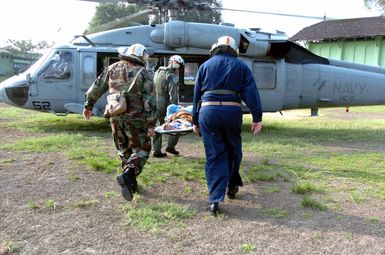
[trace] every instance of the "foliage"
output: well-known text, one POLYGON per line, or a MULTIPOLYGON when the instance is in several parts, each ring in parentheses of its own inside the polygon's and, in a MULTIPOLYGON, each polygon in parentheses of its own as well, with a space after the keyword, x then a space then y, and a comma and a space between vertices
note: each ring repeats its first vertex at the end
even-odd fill
POLYGON ((204 1, 201 1, 212 7, 212 9, 208 10, 192 10, 188 11, 185 15, 185 20, 188 21, 192 22, 209 23, 219 24, 221 21, 221 13, 220 9, 216 9, 222 7, 222 2, 219 0, 208 0, 204 1))
MULTIPOLYGON (((119 25, 118 19, 120 19, 146 9, 149 7, 144 5, 143 5, 120 2, 121 3, 100 3, 96 8, 95 14, 89 23, 88 27, 84 33, 86 34, 94 32, 99 31, 102 26, 113 21, 117 21, 112 28, 117 28, 140 24, 148 24, 148 19, 147 15, 142 15, 131 20, 131 22, 121 22, 119 25)), ((221 22, 221 12, 219 8, 223 6, 221 0, 206 0, 198 2, 201 4, 205 3, 212 8, 209 10, 203 10, 193 9, 186 12, 177 12, 180 16, 179 18, 190 22, 213 23, 217 24, 221 22)))
POLYGON ((385 0, 364 0, 365 6, 369 9, 375 8, 379 9, 383 11, 384 14, 385 12, 385 0))
MULTIPOLYGON (((145 9, 144 7, 134 4, 129 4, 121 2, 116 4, 112 3, 100 3, 96 8, 95 14, 91 20, 87 29, 84 33, 86 34, 94 31, 98 29, 98 27, 107 23, 129 15, 145 9)), ((135 23, 145 24, 148 23, 147 16, 142 17, 135 21, 135 23)), ((133 24, 121 24, 120 28, 122 27, 133 24)))
POLYGON ((10 39, 6 40, 7 46, 3 47, 15 55, 16 55, 29 59, 36 59, 41 55, 40 53, 44 50, 53 46, 53 42, 49 43, 46 41, 39 41, 36 43, 32 43, 32 40, 17 40, 10 39))

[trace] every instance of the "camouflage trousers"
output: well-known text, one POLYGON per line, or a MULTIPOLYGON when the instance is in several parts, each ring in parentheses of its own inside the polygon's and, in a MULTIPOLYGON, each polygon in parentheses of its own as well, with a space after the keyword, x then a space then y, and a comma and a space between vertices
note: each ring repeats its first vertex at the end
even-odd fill
POLYGON ((151 138, 147 135, 148 129, 145 124, 145 120, 139 119, 132 120, 132 117, 125 115, 118 115, 120 116, 111 117, 110 121, 112 132, 113 140, 121 161, 122 168, 124 172, 128 172, 136 177, 141 173, 147 160, 148 160, 151 149, 151 138))

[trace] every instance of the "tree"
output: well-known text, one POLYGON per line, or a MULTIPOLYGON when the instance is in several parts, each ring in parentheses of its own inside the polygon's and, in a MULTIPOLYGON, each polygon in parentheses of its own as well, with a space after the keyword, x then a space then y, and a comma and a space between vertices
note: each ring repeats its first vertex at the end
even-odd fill
POLYGON ((185 19, 186 21, 203 23, 209 23, 218 24, 222 21, 221 16, 221 12, 220 8, 222 7, 222 3, 221 0, 207 0, 205 1, 201 1, 203 4, 203 2, 210 6, 211 8, 207 10, 198 10, 196 9, 187 11, 185 15, 185 19))
POLYGON ((365 5, 368 9, 377 8, 381 10, 382 10, 383 13, 385 13, 385 0, 364 0, 365 5))
POLYGON ((6 40, 7 45, 4 48, 15 55, 17 55, 23 57, 27 59, 37 59, 41 54, 42 50, 44 50, 53 46, 53 42, 51 43, 46 42, 48 41, 39 41, 35 44, 33 44, 31 40, 17 40, 10 39, 6 40))
MULTIPOLYGON (((148 6, 144 5, 125 3, 116 3, 118 4, 110 3, 100 3, 96 8, 95 14, 89 23, 88 27, 84 33, 86 34, 98 31, 102 29, 109 29, 123 27, 140 24, 148 24, 148 15, 143 15, 129 21, 119 22, 120 19, 139 12, 148 8, 148 6), (110 25, 108 27, 104 26, 106 24, 110 25)), ((220 9, 222 6, 221 0, 207 0, 203 1, 199 1, 199 4, 206 3, 207 6, 215 7, 210 9, 201 8, 189 10, 185 12, 178 12, 183 20, 193 22, 210 23, 214 23, 218 24, 221 20, 221 14, 220 9)))
MULTIPOLYGON (((86 34, 92 32, 98 31, 101 26, 105 24, 119 19, 144 9, 144 8, 140 6, 135 4, 121 3, 113 4, 115 3, 100 3, 96 8, 95 14, 89 23, 88 27, 84 33, 86 34)), ((144 24, 148 23, 148 17, 142 17, 134 22, 144 24)), ((133 24, 120 24, 112 28, 128 26, 133 24)))

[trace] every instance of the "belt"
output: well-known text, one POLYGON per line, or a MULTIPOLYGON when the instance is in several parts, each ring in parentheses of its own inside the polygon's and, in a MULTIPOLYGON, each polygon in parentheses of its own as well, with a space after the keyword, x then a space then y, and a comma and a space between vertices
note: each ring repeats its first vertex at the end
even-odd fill
POLYGON ((212 89, 214 90, 210 90, 204 91, 204 94, 209 94, 213 93, 211 94, 226 95, 239 95, 239 92, 234 91, 225 89, 212 89))
POLYGON ((201 106, 217 105, 234 106, 238 106, 242 105, 238 102, 234 102, 220 101, 210 101, 206 102, 202 102, 201 106))

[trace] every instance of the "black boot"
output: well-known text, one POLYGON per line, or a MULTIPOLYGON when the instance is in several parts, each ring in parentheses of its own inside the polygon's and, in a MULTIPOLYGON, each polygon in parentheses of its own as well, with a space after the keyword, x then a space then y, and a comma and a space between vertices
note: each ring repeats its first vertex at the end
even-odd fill
POLYGON ((117 181, 119 185, 120 185, 122 189, 121 191, 124 198, 128 201, 132 201, 133 197, 133 194, 136 190, 137 189, 137 185, 136 178, 132 176, 130 176, 130 174, 126 172, 124 172, 117 176, 117 181))
POLYGON ((237 192, 238 194, 239 188, 238 186, 233 186, 235 187, 228 187, 227 196, 230 199, 235 199, 237 192))
POLYGON ((157 153, 153 153, 153 157, 160 158, 166 157, 168 155, 166 153, 158 152, 157 153))
POLYGON ((165 151, 169 153, 173 154, 177 156, 179 155, 179 151, 175 150, 175 148, 167 147, 166 147, 165 151))
POLYGON ((211 204, 210 202, 209 208, 208 208, 212 216, 218 216, 219 207, 219 203, 217 202, 212 202, 211 204))

